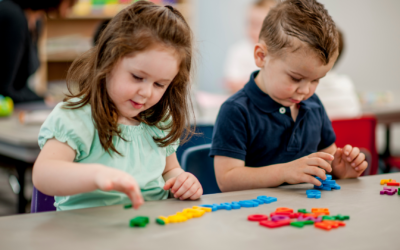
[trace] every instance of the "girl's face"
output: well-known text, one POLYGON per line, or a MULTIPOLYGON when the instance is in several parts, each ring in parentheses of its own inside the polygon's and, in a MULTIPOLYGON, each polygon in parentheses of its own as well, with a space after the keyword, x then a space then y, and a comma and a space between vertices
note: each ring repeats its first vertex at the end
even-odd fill
POLYGON ((255 57, 257 65, 262 69, 255 80, 260 89, 266 93, 275 101, 286 107, 291 107, 311 97, 314 93, 318 85, 320 79, 325 76, 327 72, 331 69, 337 58, 338 52, 334 54, 327 65, 324 65, 315 52, 303 47, 294 52, 284 52, 282 55, 273 57, 267 54, 266 51, 262 52, 264 45, 258 44, 255 49, 255 57), (257 47, 258 46, 259 52, 257 52, 257 47), (265 56, 261 56, 263 52, 265 56))
POLYGON ((146 50, 123 58, 116 64, 111 72, 107 77, 106 82, 107 91, 110 97, 116 106, 118 113, 118 123, 129 125, 136 125, 139 123, 134 118, 141 112, 150 108, 159 102, 168 87, 177 74, 179 69, 179 60, 177 55, 173 49, 157 45, 146 50))

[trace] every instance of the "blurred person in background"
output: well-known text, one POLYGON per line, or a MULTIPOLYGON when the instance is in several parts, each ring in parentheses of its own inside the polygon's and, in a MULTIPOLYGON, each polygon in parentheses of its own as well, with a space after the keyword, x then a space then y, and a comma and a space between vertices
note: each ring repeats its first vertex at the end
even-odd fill
POLYGON ((254 61, 254 46, 258 41, 259 34, 262 26, 263 21, 272 7, 276 5, 277 1, 275 0, 255 0, 248 10, 247 15, 247 22, 246 26, 247 30, 247 38, 233 45, 229 50, 225 65, 224 74, 225 88, 232 94, 240 90, 248 82, 250 73, 258 69, 254 61))
POLYGON ((319 97, 325 109, 330 120, 345 118, 356 118, 361 116, 362 112, 360 102, 358 97, 353 83, 351 79, 346 75, 338 74, 335 70, 337 63, 341 57, 343 51, 345 47, 343 34, 339 29, 339 55, 337 60, 333 68, 325 77, 321 79, 317 88, 316 91, 317 96, 319 97))
MULTIPOLYGON (((28 87, 28 79, 36 72, 40 65, 38 54, 37 44, 41 30, 42 19, 47 15, 55 15, 62 18, 66 16, 77 0, 0 0, 0 32, 1 36, 0 43, 0 95, 11 97, 15 103, 20 103, 44 100, 28 87)), ((51 97, 45 100, 51 102, 51 97)))

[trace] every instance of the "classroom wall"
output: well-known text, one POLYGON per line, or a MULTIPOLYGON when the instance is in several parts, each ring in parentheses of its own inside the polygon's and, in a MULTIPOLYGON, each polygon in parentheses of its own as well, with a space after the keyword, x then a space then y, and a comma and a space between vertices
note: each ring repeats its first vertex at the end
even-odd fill
MULTIPOLYGON (((400 0, 319 0, 324 4, 335 21, 344 33, 347 47, 336 69, 339 73, 348 74, 353 80, 358 92, 368 92, 393 91, 395 99, 400 91, 398 73, 400 53, 400 30, 397 26, 400 22, 400 0)), ((194 26, 199 55, 198 59, 197 84, 198 89, 215 93, 224 93, 222 82, 224 64, 227 51, 229 47, 245 35, 245 10, 252 0, 194 0, 194 26)), ((392 144, 394 151, 400 153, 400 126, 396 125, 392 133, 392 144)), ((381 126, 378 131, 378 148, 382 151, 384 140, 384 132, 381 126)))
MULTIPOLYGON (((337 72, 348 74, 354 81, 356 88, 360 91, 377 91, 390 90, 395 91, 399 90, 397 73, 399 64, 398 59, 400 55, 400 30, 397 26, 400 22, 400 0, 319 0, 324 4, 335 21, 345 35, 347 48, 337 68, 337 72)), ((223 91, 220 83, 223 75, 223 66, 228 47, 245 35, 245 10, 252 0, 194 0, 194 10, 196 14, 195 29, 199 51, 201 55, 198 62, 198 84, 200 89, 213 92, 219 92, 223 91)))

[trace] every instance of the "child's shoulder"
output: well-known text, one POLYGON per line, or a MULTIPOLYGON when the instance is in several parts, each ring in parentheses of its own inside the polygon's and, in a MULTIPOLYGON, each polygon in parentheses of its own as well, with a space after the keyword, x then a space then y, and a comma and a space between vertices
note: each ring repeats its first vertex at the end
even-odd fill
POLYGON ((51 114, 52 115, 58 117, 62 117, 77 120, 92 120, 91 108, 90 104, 86 104, 86 105, 80 107, 77 105, 72 105, 80 101, 80 98, 72 98, 70 100, 58 103, 53 110, 51 114))
POLYGON ((223 105, 228 106, 248 107, 248 101, 249 99, 244 90, 245 89, 241 89, 226 100, 223 104, 223 105))

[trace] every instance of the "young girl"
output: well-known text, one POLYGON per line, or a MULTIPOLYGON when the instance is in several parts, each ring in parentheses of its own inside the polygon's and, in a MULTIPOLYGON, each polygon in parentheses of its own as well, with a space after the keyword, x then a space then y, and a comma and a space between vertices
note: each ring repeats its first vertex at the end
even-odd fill
POLYGON ((74 62, 69 71, 67 78, 68 84, 79 83, 79 91, 68 96, 65 101, 57 106, 42 126, 39 136, 39 145, 42 150, 33 169, 33 184, 43 193, 55 196, 55 205, 58 210, 63 210, 128 203, 130 199, 136 209, 143 204, 143 200, 158 200, 167 198, 170 189, 175 198, 196 200, 202 195, 202 188, 199 182, 192 174, 184 172, 180 167, 175 154, 181 136, 189 124, 189 80, 191 68, 192 38, 190 28, 180 13, 171 6, 162 7, 146 1, 140 1, 123 10, 113 18, 102 33, 96 46, 74 62))

